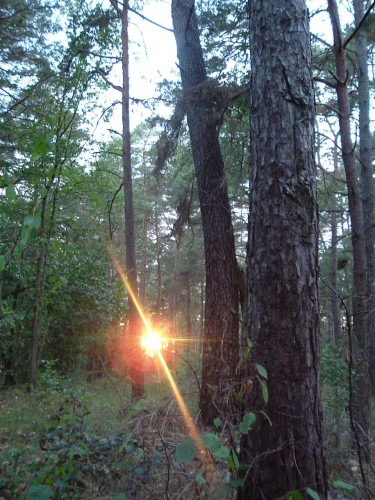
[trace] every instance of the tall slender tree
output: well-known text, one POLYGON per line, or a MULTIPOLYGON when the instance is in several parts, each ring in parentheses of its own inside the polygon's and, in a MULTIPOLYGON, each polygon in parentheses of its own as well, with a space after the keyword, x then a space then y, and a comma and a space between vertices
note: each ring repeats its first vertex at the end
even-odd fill
MULTIPOLYGON (((121 3, 117 0, 110 0, 113 6, 121 20, 122 64, 122 123, 123 145, 122 157, 123 163, 123 182, 125 201, 125 242, 126 264, 126 273, 129 286, 133 293, 137 295, 137 278, 136 263, 135 240, 135 232, 132 175, 131 146, 129 107, 130 100, 129 93, 129 45, 128 22, 128 0, 121 3)), ((142 323, 135 303, 131 294, 129 294, 128 329, 129 334, 126 342, 130 344, 128 350, 130 357, 130 374, 132 382, 132 395, 134 399, 138 399, 144 394, 144 376, 142 359, 143 359, 139 336, 140 338, 142 323)))
MULTIPOLYGON (((359 129, 359 156, 361 167, 361 192, 363 211, 363 216, 365 239, 365 244, 367 263, 367 284, 369 297, 367 304, 367 308, 369 312, 367 319, 367 326, 369 334, 369 370, 371 389, 375 396, 375 188, 373 174, 371 143, 370 118, 370 100, 367 47, 367 38, 365 29, 359 29, 355 39, 356 47, 356 61, 358 85, 359 129)), ((364 17, 364 4, 363 0, 353 0, 355 23, 358 28, 364 17)))
POLYGON ((353 388, 350 402, 353 430, 358 441, 360 457, 363 451, 368 459, 368 436, 370 420, 370 394, 368 360, 369 339, 367 325, 368 308, 369 300, 367 285, 367 265, 363 213, 354 150, 351 135, 350 109, 349 92, 347 79, 348 73, 346 57, 346 42, 343 37, 338 9, 336 0, 328 0, 328 11, 330 16, 334 41, 333 50, 335 59, 336 79, 333 85, 336 91, 342 155, 348 189, 348 199, 351 227, 351 237, 353 252, 353 296, 352 300, 353 322, 353 330, 351 339, 352 359, 353 388))
POLYGON ((236 260, 234 236, 226 178, 218 135, 225 105, 223 95, 218 87, 208 80, 200 42, 197 19, 193 0, 172 0, 172 14, 182 85, 184 92, 184 104, 186 110, 200 203, 204 239, 206 278, 205 307, 205 325, 203 351, 202 384, 200 402, 202 421, 209 426, 218 415, 229 416, 236 413, 236 401, 233 394, 233 384, 239 357, 239 304, 238 269, 236 260))
POLYGON ((322 441, 322 416, 319 392, 319 319, 317 278, 318 270, 316 180, 316 171, 314 159, 314 97, 312 80, 308 14, 304 0, 269 2, 251 0, 250 5, 251 95, 251 170, 249 232, 247 263, 247 297, 244 322, 244 335, 253 342, 249 374, 254 380, 254 385, 245 402, 245 410, 254 412, 257 420, 255 427, 242 441, 243 460, 248 464, 241 498, 264 499, 282 497, 292 490, 304 491, 308 487, 319 493, 322 499, 326 497, 326 485, 322 441))

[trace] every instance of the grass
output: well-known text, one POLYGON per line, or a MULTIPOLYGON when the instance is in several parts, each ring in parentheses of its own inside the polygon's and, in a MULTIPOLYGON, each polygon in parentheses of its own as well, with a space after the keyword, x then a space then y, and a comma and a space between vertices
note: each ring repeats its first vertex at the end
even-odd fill
MULTIPOLYGON (((53 498, 113 498, 126 492, 126 498, 192 498, 196 486, 195 478, 199 464, 179 465, 172 461, 177 443, 187 436, 186 429, 168 382, 164 377, 153 374, 146 377, 145 397, 148 406, 132 410, 130 382, 109 374, 89 382, 75 378, 64 378, 51 367, 40 376, 40 385, 36 391, 28 393, 24 387, 0 392, 0 496, 7 499, 26 498, 48 498, 53 488, 53 498)), ((194 376, 181 364, 174 374, 189 407, 194 415, 197 410, 198 392, 194 376)))

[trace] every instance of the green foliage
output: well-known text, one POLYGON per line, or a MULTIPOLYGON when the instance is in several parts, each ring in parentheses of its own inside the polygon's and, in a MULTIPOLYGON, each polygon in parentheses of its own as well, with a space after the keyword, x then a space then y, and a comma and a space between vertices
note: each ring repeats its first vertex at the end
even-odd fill
POLYGON ((254 413, 250 412, 249 412, 244 415, 239 427, 241 434, 247 434, 255 425, 256 421, 256 417, 254 413))
POLYGON ((196 457, 197 449, 196 445, 191 438, 188 438, 183 440, 178 443, 176 448, 175 459, 178 464, 184 463, 189 463, 193 461, 196 457))
POLYGON ((48 500, 53 498, 53 491, 50 487, 43 485, 34 485, 29 488, 26 493, 26 500, 33 500, 31 499, 40 500, 48 500))
POLYGON ((336 489, 348 494, 352 494, 355 489, 355 486, 342 480, 339 478, 335 478, 331 481, 331 485, 336 489))

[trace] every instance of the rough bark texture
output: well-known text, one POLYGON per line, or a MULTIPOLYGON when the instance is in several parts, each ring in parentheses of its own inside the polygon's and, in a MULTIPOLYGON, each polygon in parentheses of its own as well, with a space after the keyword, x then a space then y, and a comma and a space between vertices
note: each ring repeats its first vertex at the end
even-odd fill
POLYGON ((250 4, 250 44, 252 60, 251 105, 251 129, 252 175, 250 189, 249 237, 247 261, 247 297, 244 322, 244 334, 253 341, 249 375, 253 377, 253 389, 246 399, 244 409, 256 413, 257 421, 255 427, 242 441, 242 458, 248 465, 241 499, 272 499, 281 497, 291 490, 297 490, 306 496, 305 488, 309 487, 326 498, 326 483, 322 444, 322 416, 319 391, 319 349, 317 215, 314 152, 313 154, 314 102, 311 68, 308 15, 304 0, 280 0, 276 2, 253 0, 250 4), (257 363, 267 368, 269 400, 266 405, 254 368, 257 363))
MULTIPOLYGON (((367 40, 365 29, 360 29, 356 36, 356 56, 358 84, 359 126, 361 176, 361 189, 363 212, 366 254, 367 262, 367 278, 369 299, 368 302, 368 311, 367 326, 369 334, 369 369, 371 388, 373 395, 375 395, 375 190, 373 174, 371 143, 370 118, 369 110, 370 106, 369 78, 368 71, 367 40)), ((364 4, 363 0, 353 0, 355 18, 356 26, 360 23, 364 14, 364 4)))
POLYGON ((369 344, 368 340, 367 321, 368 294, 367 289, 365 240, 361 200, 353 145, 351 140, 350 121, 350 106, 347 82, 347 74, 346 57, 336 0, 328 0, 328 10, 331 20, 334 42, 333 48, 335 59, 337 81, 336 88, 339 116, 339 121, 342 155, 347 182, 349 210, 351 223, 351 237, 353 252, 353 297, 352 301, 353 319, 353 330, 352 339, 350 339, 353 357, 352 364, 353 381, 350 401, 353 430, 361 450, 366 451, 368 442, 368 434, 370 418, 370 392, 368 366, 368 352, 369 344))
POLYGON ((204 240, 206 277, 205 314, 205 325, 203 351, 202 388, 200 403, 202 422, 207 425, 212 425, 214 418, 220 415, 229 417, 236 412, 236 405, 233 395, 233 383, 238 362, 239 351, 239 296, 237 280, 237 268, 232 221, 223 161, 218 138, 218 132, 222 115, 222 96, 220 90, 207 80, 193 0, 172 0, 172 15, 186 109, 200 202, 204 240))

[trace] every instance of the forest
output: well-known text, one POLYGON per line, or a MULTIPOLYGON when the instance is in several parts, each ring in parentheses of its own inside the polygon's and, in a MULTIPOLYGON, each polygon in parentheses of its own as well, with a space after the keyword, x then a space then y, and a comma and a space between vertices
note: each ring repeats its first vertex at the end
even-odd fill
POLYGON ((375 499, 375 186, 374 181, 375 1, 369 0, 91 0, 0 0, 0 499, 171 499, 246 500, 375 499))

